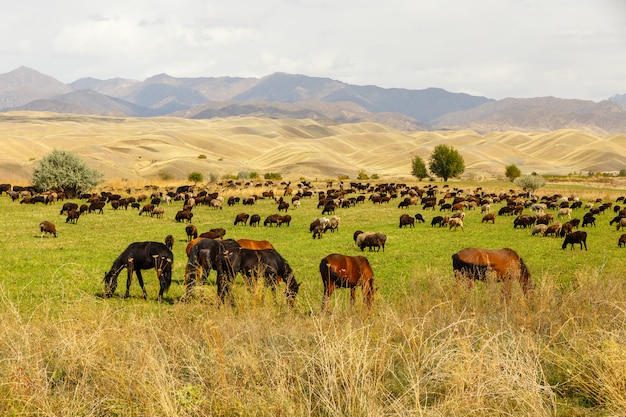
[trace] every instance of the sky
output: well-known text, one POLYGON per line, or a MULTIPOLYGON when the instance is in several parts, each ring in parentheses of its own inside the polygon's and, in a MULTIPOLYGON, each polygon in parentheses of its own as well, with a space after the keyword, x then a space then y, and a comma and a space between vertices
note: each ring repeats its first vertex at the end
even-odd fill
POLYGON ((140 81, 163 72, 174 77, 263 77, 277 72, 329 78, 351 84, 419 90, 432 87, 496 99, 542 97, 549 96, 600 101, 617 94, 626 94, 626 0, 225 0, 0 0, 0 75, 25 65, 68 84, 86 76, 104 80, 118 77, 140 81))

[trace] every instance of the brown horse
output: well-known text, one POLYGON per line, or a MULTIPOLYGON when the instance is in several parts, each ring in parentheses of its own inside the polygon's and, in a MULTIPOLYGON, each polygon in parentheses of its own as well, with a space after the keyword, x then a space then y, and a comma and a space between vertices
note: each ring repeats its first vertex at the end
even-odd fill
POLYGON ((357 286, 362 286, 364 301, 369 311, 371 310, 375 291, 373 284, 373 271, 366 257, 360 256, 350 256, 338 254, 330 254, 321 260, 320 265, 320 272, 324 287, 324 293, 322 303, 322 313, 325 312, 328 299, 330 298, 336 287, 343 288, 350 288, 350 306, 353 307, 355 300, 355 291, 357 286))
POLYGON ((452 262, 454 271, 457 278, 468 280, 468 285, 471 285, 473 280, 486 280, 489 274, 494 274, 496 281, 503 282, 503 292, 508 298, 510 294, 511 281, 514 279, 518 280, 524 293, 528 293, 533 287, 529 272, 523 261, 516 252, 510 249, 506 248, 495 250, 490 250, 475 248, 466 248, 452 255, 452 262))
POLYGON ((255 250, 270 249, 274 249, 273 245, 269 241, 265 240, 238 239, 237 238, 237 243, 243 248, 255 250))

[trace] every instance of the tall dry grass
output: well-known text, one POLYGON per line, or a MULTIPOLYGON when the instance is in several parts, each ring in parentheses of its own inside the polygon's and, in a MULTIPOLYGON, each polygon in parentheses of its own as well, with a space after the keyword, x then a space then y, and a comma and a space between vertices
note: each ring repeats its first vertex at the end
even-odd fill
POLYGON ((340 293, 332 301, 331 311, 324 316, 317 314, 320 299, 303 300, 294 312, 266 297, 264 301, 240 300, 235 308, 216 306, 212 288, 200 288, 192 301, 152 308, 145 302, 85 296, 60 308, 45 301, 27 314, 4 293, 0 298, 0 415, 107 416, 197 416, 201 415, 344 416, 420 415, 425 416, 515 416, 622 415, 626 407, 626 295, 622 277, 603 277, 601 268, 579 272, 573 285, 560 289, 552 276, 544 276, 529 300, 517 291, 509 303, 502 299, 498 284, 478 285, 470 292, 433 270, 413 280, 394 301, 378 298, 371 316, 358 305, 351 313, 340 293))

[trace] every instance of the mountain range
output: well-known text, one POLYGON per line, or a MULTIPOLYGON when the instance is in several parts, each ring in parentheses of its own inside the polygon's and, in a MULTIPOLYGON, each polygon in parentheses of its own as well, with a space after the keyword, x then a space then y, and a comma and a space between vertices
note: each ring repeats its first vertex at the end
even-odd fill
POLYGON ((20 67, 8 73, 0 74, 0 111, 35 111, 121 117, 142 117, 171 116, 192 119, 207 119, 240 116, 266 117, 274 119, 306 119, 329 120, 340 123, 375 122, 403 131, 420 131, 469 129, 481 133, 497 131, 544 132, 562 129, 573 129, 600 134, 626 133, 626 95, 616 95, 600 102, 549 97, 493 99, 461 93, 452 93, 440 88, 417 90, 352 85, 333 79, 281 73, 276 73, 260 78, 218 77, 177 78, 164 74, 156 75, 141 81, 119 78, 104 80, 84 77, 67 85, 52 77, 26 67, 20 67))

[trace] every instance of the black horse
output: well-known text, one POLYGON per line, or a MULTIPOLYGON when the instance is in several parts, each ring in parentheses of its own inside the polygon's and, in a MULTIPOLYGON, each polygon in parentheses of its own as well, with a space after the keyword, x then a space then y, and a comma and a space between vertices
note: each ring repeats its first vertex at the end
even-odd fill
POLYGON ((295 279, 293 271, 285 259, 274 249, 267 249, 257 250, 241 248, 238 253, 233 255, 237 258, 235 261, 235 266, 244 276, 250 289, 258 277, 263 276, 265 286, 270 288, 275 296, 277 283, 284 282, 286 286, 284 293, 288 305, 292 306, 295 299, 298 293, 300 285, 295 279))
POLYGON ((216 281, 218 294, 223 302, 225 296, 230 292, 230 287, 238 271, 238 257, 234 254, 238 253, 240 246, 236 241, 231 239, 221 240, 217 240, 205 238, 200 240, 192 247, 189 253, 185 276, 184 284, 186 288, 186 293, 189 294, 198 279, 198 269, 201 269, 200 284, 204 283, 212 269, 216 270, 217 276, 216 281))
POLYGON ((147 299, 147 294, 145 289, 141 270, 145 270, 155 268, 160 285, 158 301, 161 301, 164 293, 168 290, 171 284, 172 271, 171 270, 174 258, 172 252, 164 243, 148 241, 146 242, 135 242, 130 244, 118 257, 114 262, 109 272, 105 273, 104 279, 105 287, 105 295, 110 298, 115 291, 117 286, 117 279, 123 268, 127 268, 127 281, 125 297, 129 297, 131 280, 133 273, 136 272, 139 284, 143 292, 144 299, 147 299))

